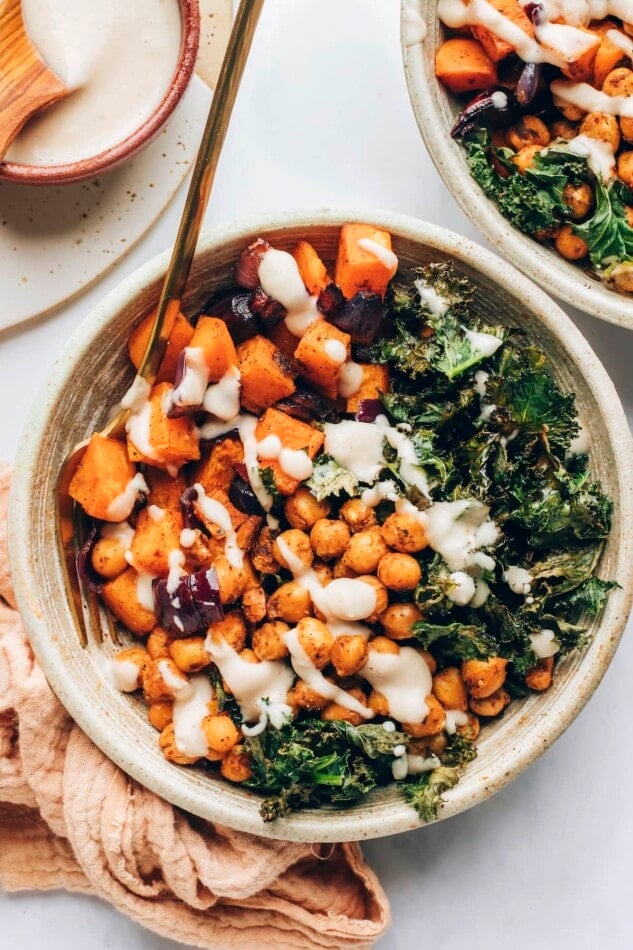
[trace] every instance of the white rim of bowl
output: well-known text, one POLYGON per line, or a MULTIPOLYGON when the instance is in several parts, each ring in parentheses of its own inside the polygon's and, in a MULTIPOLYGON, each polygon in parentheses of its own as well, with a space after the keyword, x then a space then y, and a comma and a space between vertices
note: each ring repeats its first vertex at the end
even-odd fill
MULTIPOLYGON (((37 596, 30 587, 29 504, 34 466, 42 440, 49 435, 48 421, 51 399, 45 392, 59 393, 71 383, 74 360, 109 323, 113 315, 135 298, 140 290, 164 274, 170 254, 166 251, 146 263, 114 289, 94 308, 65 345, 30 412, 16 459, 10 499, 9 552, 17 602, 35 653, 53 689, 76 723, 114 763, 143 785, 187 812, 235 829, 277 839, 300 841, 338 841, 368 839, 411 830, 424 825, 404 799, 376 803, 368 815, 360 811, 313 810, 295 813, 266 826, 258 816, 258 797, 249 808, 246 801, 224 800, 216 785, 204 785, 204 789, 182 787, 181 772, 165 760, 160 774, 148 774, 138 762, 138 743, 124 736, 69 687, 64 656, 42 618, 37 596)), ((599 630, 609 629, 608 637, 596 635, 582 657, 585 661, 575 674, 576 691, 554 695, 546 720, 525 737, 519 750, 513 750, 510 763, 505 756, 487 763, 486 778, 471 795, 460 782, 446 794, 437 820, 447 819, 485 800, 513 780, 549 747, 578 715, 599 684, 615 652, 627 620, 633 598, 633 558, 629 556, 633 519, 633 442, 621 403, 608 374, 578 329, 564 313, 543 291, 490 251, 446 229, 399 214, 359 208, 336 210, 324 208, 269 217, 259 216, 204 232, 198 250, 290 227, 309 229, 311 225, 339 226, 348 221, 361 221, 388 229, 394 235, 430 246, 465 263, 521 301, 557 337, 564 331, 566 350, 584 370, 585 381, 598 405, 610 407, 604 421, 610 443, 618 446, 617 465, 626 538, 618 553, 617 573, 622 589, 613 591, 601 620, 599 630)))
POLYGON ((522 233, 501 214, 492 200, 486 196, 470 174, 462 146, 451 139, 446 112, 439 103, 451 100, 451 95, 441 87, 433 74, 431 79, 425 68, 427 59, 435 55, 434 41, 435 25, 428 24, 428 32, 423 42, 407 45, 404 15, 406 8, 412 9, 422 17, 428 6, 423 0, 401 0, 401 42, 405 74, 412 106, 421 137, 438 172, 452 196, 473 224, 494 246, 496 251, 526 275, 554 295, 591 316, 633 330, 633 300, 588 277, 580 268, 566 261, 553 250, 522 233))

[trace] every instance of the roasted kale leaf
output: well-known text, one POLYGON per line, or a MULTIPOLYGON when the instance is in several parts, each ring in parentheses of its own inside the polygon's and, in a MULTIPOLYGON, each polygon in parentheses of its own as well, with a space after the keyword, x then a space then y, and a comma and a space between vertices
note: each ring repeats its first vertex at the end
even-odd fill
POLYGON ((583 223, 572 226, 574 233, 585 241, 589 249, 589 256, 593 264, 598 268, 604 269, 613 264, 633 257, 633 231, 628 222, 626 215, 626 206, 633 203, 633 193, 619 180, 607 185, 597 178, 595 187, 596 191, 596 206, 593 215, 583 223))

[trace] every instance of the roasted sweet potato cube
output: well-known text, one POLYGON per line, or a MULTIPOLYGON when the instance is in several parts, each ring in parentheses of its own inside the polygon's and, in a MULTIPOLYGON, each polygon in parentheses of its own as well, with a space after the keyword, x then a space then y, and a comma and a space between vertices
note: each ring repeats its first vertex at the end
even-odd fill
POLYGON ((311 295, 317 296, 321 290, 331 282, 331 278, 328 274, 327 269, 314 247, 308 241, 300 240, 292 251, 304 284, 311 295))
MULTIPOLYGON (((246 520, 247 515, 237 509, 231 502, 226 492, 219 490, 211 490, 205 493, 207 497, 219 503, 225 508, 229 515, 234 529, 237 529, 246 520)), ((194 510, 196 515, 202 523, 211 538, 224 537, 224 533, 221 527, 214 521, 206 516, 204 502, 196 501, 194 504, 194 510)))
POLYGON ((259 335, 241 343, 237 348, 238 366, 241 374, 242 390, 241 402, 244 408, 258 414, 279 400, 292 394, 295 389, 293 366, 289 359, 266 337, 259 335))
MULTIPOLYGON (((484 27, 474 26, 471 33, 481 44, 492 61, 497 62, 514 52, 514 47, 484 27)), ((490 4, 500 13, 532 38, 534 37, 534 28, 531 20, 517 0, 489 0, 490 4)))
POLYGON ((436 52, 435 71, 438 78, 455 94, 486 89, 497 82, 497 67, 478 40, 471 38, 454 37, 444 42, 436 52))
POLYGON ((360 402, 364 400, 374 400, 379 398, 379 392, 388 392, 389 388, 389 370, 387 366, 375 364, 357 364, 362 366, 363 374, 361 385, 358 391, 347 399, 346 410, 349 413, 357 413, 360 402))
POLYGON ((117 618, 134 633, 141 634, 147 634, 153 629, 157 622, 155 614, 142 605, 139 601, 137 584, 139 580, 139 576, 135 570, 130 567, 115 579, 110 581, 103 586, 101 594, 103 600, 117 618))
POLYGON ((346 223, 341 228, 335 273, 335 282, 346 298, 350 298, 360 290, 368 290, 384 297, 387 286, 395 271, 393 264, 387 262, 391 252, 391 235, 386 231, 363 223, 346 223), (383 249, 385 253, 378 255, 371 250, 359 245, 361 241, 369 241, 383 249))
POLYGON ((69 494, 92 517, 108 521, 120 521, 120 516, 113 517, 112 504, 125 490, 129 482, 134 478, 136 471, 129 457, 125 443, 94 433, 69 486, 69 494))
POLYGON ((179 510, 153 507, 144 509, 139 513, 131 549, 132 563, 136 570, 160 576, 166 576, 169 571, 169 556, 172 551, 180 549, 180 536, 183 526, 182 516, 179 510))
POLYGON ((209 383, 218 382, 230 368, 237 365, 237 356, 235 346, 225 322, 217 317, 201 316, 198 321, 189 347, 203 349, 205 361, 209 370, 209 383))
POLYGON ((179 510, 181 496, 188 486, 187 481, 181 472, 173 478, 167 471, 148 466, 145 472, 146 481, 149 487, 148 505, 154 505, 158 507, 179 510))
MULTIPOLYGON (((189 344, 194 333, 194 329, 182 313, 178 313, 173 329, 168 341, 165 353, 156 378, 156 383, 173 382, 177 363, 180 352, 189 344)), ((132 363, 138 370, 147 344, 156 309, 154 308, 132 333, 128 342, 128 352, 132 363)))
POLYGON ((242 442, 237 438, 229 437, 213 445, 209 454, 196 465, 192 479, 194 483, 198 482, 202 485, 206 492, 221 491, 227 492, 235 475, 234 463, 242 462, 244 457, 242 442))
MULTIPOLYGON (((255 432, 258 443, 270 435, 276 435, 280 440, 282 449, 305 450, 309 457, 313 458, 321 448, 325 437, 319 430, 276 409, 269 408, 257 425, 255 432)), ((260 458, 260 468, 272 468, 277 490, 284 495, 291 495, 300 483, 297 479, 289 475, 282 469, 279 458, 260 458)))
POLYGON ((200 458, 200 450, 193 419, 189 416, 183 416, 176 418, 169 418, 166 411, 169 393, 174 389, 170 383, 162 383, 152 389, 149 397, 150 409, 148 432, 144 432, 144 437, 148 439, 153 453, 152 457, 146 457, 140 448, 134 444, 134 428, 128 431, 128 451, 131 461, 142 462, 161 468, 179 467, 186 462, 200 458))
POLYGON ((246 552, 250 551, 259 535, 263 522, 263 518, 256 515, 246 516, 245 519, 236 530, 236 540, 238 545, 242 551, 246 552))
POLYGON ((332 400, 336 400, 338 392, 338 382, 342 365, 350 356, 350 335, 341 331, 336 327, 325 320, 316 320, 308 328, 296 347, 295 358, 302 376, 317 390, 332 400))

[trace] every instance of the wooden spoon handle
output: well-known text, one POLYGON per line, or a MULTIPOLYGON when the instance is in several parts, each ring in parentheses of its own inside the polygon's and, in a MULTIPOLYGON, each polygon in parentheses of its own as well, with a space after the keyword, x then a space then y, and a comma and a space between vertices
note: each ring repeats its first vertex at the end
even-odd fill
POLYGON ((0 4, 0 161, 3 157, 10 144, 29 117, 37 110, 53 103, 68 93, 68 88, 51 69, 47 67, 26 34, 21 9, 21 0, 5 0, 4 4, 0 4))

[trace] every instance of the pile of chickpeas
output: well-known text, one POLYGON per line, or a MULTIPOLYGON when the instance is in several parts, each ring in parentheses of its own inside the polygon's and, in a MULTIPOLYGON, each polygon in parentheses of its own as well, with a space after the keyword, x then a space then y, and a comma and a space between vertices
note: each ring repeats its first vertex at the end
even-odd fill
MULTIPOLYGON (((479 733, 480 719, 498 716, 511 700, 504 687, 507 661, 500 657, 463 662, 460 666, 439 666, 431 653, 416 646, 410 627, 423 618, 411 595, 423 576, 416 555, 428 545, 424 527, 408 513, 392 513, 380 525, 374 510, 356 497, 335 505, 329 500, 319 501, 302 485, 285 501, 284 516, 290 527, 280 533, 263 526, 255 538, 242 570, 232 569, 224 557, 215 557, 225 618, 209 626, 208 633, 217 642, 225 641, 248 663, 285 660, 290 656, 283 635, 295 627, 301 646, 317 669, 381 718, 391 718, 386 699, 359 675, 371 652, 398 654, 402 642, 414 647, 425 658, 432 675, 432 694, 426 698, 428 713, 423 722, 399 724, 411 738, 410 751, 417 754, 441 754, 446 745, 446 710, 460 710, 468 714, 468 722, 457 730, 473 742, 479 733), (335 638, 304 587, 297 580, 288 580, 267 596, 261 582, 263 575, 274 575, 289 567, 278 542, 307 568, 313 568, 323 586, 335 578, 360 578, 376 592, 376 609, 366 622, 372 629, 371 637, 351 634, 335 638)), ((211 660, 205 648, 205 635, 174 639, 158 626, 149 635, 145 647, 132 647, 116 657, 136 664, 151 724, 160 732, 159 744, 167 760, 187 766, 199 760, 184 756, 176 745, 172 720, 173 703, 179 684, 186 684, 190 675, 209 669, 211 660)), ((222 777, 240 783, 251 777, 250 759, 242 744, 243 735, 227 713, 220 711, 214 699, 202 726, 208 745, 207 760, 218 763, 222 777)), ((286 698, 294 714, 361 725, 361 715, 317 694, 307 683, 298 678, 286 698)), ((552 682, 553 659, 541 660, 526 678, 530 688, 546 690, 552 682)))
MULTIPOLYGON (((534 156, 556 139, 570 140, 580 134, 605 143, 616 157, 617 176, 627 186, 633 189, 633 118, 613 116, 605 113, 587 113, 553 95, 553 102, 561 117, 548 125, 536 115, 525 115, 511 129, 494 132, 493 141, 498 146, 508 146, 517 152, 514 161, 522 174, 533 164, 534 156)), ((560 228, 534 235, 540 240, 553 240, 557 251, 568 261, 583 261, 588 255, 587 243, 572 232, 572 225, 564 224, 560 228)), ((572 221, 580 223, 593 212, 595 205, 594 189, 587 182, 577 185, 567 184, 563 193, 564 200, 571 210, 572 221)), ((633 96, 633 69, 619 67, 609 72, 602 85, 602 91, 610 96, 633 96)), ((610 281, 620 292, 633 293, 633 263, 623 261, 610 272, 610 281)), ((633 228, 633 207, 626 206, 626 215, 629 225, 633 228)))

